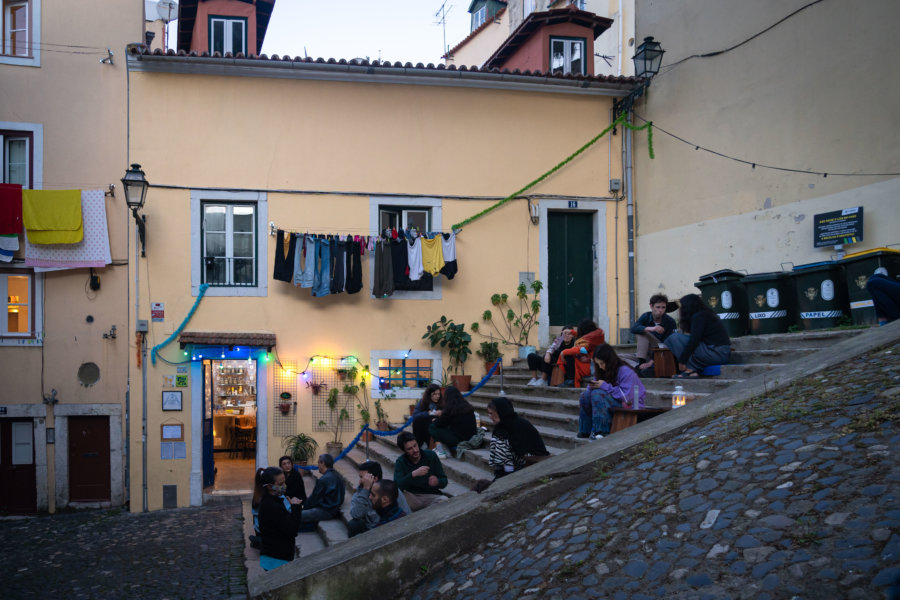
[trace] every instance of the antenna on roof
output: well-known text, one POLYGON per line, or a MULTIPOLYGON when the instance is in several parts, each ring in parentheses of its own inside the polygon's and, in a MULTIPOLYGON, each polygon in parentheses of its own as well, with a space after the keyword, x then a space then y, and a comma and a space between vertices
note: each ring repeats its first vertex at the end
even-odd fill
POLYGON ((442 4, 434 16, 438 19, 435 23, 437 25, 441 25, 443 32, 443 50, 442 54, 446 54, 450 51, 446 41, 446 18, 453 6, 447 7, 447 0, 443 0, 442 4))

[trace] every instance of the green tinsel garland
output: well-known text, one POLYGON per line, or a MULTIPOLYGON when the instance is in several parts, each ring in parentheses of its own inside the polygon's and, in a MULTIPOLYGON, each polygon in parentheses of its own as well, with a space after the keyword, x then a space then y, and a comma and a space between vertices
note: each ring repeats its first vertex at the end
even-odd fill
POLYGON ((517 191, 502 199, 493 205, 470 217, 452 226, 452 230, 457 230, 496 209, 535 186, 570 162, 602 138, 614 128, 620 125, 634 131, 647 130, 648 152, 651 159, 655 158, 652 139, 652 120, 639 127, 626 122, 627 114, 623 113, 613 123, 577 150, 549 170, 517 191))

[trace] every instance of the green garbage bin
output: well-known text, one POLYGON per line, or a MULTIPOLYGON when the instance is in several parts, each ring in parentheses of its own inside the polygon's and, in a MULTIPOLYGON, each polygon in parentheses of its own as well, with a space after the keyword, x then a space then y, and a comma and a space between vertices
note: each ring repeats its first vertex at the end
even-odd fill
POLYGON ((772 272, 746 275, 743 279, 748 303, 748 316, 749 330, 752 335, 782 333, 788 332, 790 326, 795 323, 793 292, 792 287, 792 274, 787 272, 772 272))
POLYGON ((840 263, 844 266, 851 316, 855 325, 873 325, 877 321, 871 297, 865 287, 867 281, 877 268, 882 267, 887 268, 890 278, 895 278, 900 272, 900 251, 888 248, 883 247, 846 255, 840 263))
POLYGON ((839 262, 827 261, 795 266, 793 270, 793 277, 797 307, 798 324, 805 330, 837 327, 850 312, 847 296, 846 280, 843 273, 843 267, 839 262))
POLYGON ((704 300, 721 319, 730 337, 739 337, 747 334, 748 328, 747 311, 747 299, 745 287, 743 283, 744 274, 728 269, 724 269, 715 272, 700 276, 698 282, 693 285, 699 289, 704 300))

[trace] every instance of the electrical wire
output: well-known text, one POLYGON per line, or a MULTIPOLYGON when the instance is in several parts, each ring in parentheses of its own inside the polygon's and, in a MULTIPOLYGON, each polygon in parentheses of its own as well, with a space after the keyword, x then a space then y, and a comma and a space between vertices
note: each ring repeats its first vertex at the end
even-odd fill
MULTIPOLYGON (((900 176, 900 172, 866 173, 856 173, 821 171, 810 169, 801 169, 771 165, 732 156, 716 150, 704 147, 668 131, 659 126, 658 121, 654 120, 653 125, 654 129, 679 141, 686 145, 694 147, 695 150, 701 150, 719 157, 743 164, 749 165, 754 169, 759 168, 787 172, 821 176, 826 179, 829 176, 852 177, 891 177, 900 176)), ((633 116, 645 122, 650 122, 636 112, 633 116)))
POLYGON ((718 56, 724 54, 740 47, 769 31, 806 9, 823 1, 824 0, 813 0, 813 1, 797 9, 791 13, 777 21, 768 27, 760 31, 748 38, 730 47, 720 50, 702 54, 696 54, 688 56, 677 61, 663 66, 657 76, 670 72, 675 67, 689 60, 696 58, 708 58, 718 56))

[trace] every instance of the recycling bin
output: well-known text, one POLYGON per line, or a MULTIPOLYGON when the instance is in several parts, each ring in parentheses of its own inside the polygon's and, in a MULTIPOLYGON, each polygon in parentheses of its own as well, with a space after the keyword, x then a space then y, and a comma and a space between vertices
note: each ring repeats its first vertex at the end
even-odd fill
POLYGON ((877 323, 873 302, 865 286, 868 279, 878 267, 886 268, 891 279, 895 278, 900 272, 900 251, 888 248, 883 247, 846 255, 840 262, 844 268, 851 316, 855 325, 872 325, 877 323))
POLYGON ((755 335, 781 333, 786 333, 795 322, 792 279, 792 274, 788 272, 771 272, 746 275, 742 280, 745 287, 748 306, 748 321, 750 334, 755 335))
POLYGON ((743 282, 744 274, 728 269, 724 269, 715 272, 700 276, 699 281, 694 284, 700 291, 703 299, 721 319, 726 330, 730 337, 739 337, 747 334, 748 328, 748 310, 746 290, 743 282))
POLYGON ((798 324, 805 330, 820 329, 840 326, 845 318, 849 318, 850 310, 847 293, 846 280, 843 273, 843 266, 835 260, 794 266, 793 270, 794 292, 797 305, 798 324))

